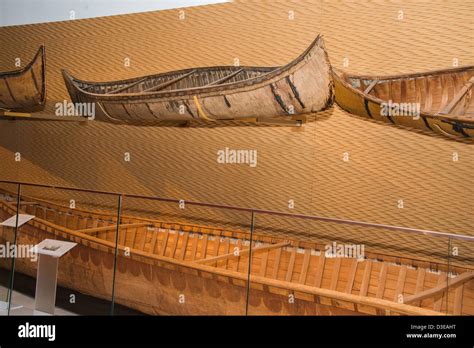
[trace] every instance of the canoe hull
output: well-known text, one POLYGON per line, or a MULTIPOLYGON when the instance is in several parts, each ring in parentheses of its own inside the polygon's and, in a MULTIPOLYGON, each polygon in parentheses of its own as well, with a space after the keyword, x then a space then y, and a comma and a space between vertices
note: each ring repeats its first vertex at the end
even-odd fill
MULTIPOLYGON (((329 315, 372 314, 443 315, 447 312, 472 315, 474 308, 471 302, 462 300, 472 298, 472 289, 467 283, 462 289, 449 289, 449 296, 426 300, 414 305, 399 304, 399 295, 408 298, 438 286, 446 285, 447 270, 458 273, 456 281, 474 282, 474 273, 460 264, 434 264, 421 258, 401 260, 399 256, 365 253, 366 258, 327 256, 325 250, 328 245, 294 240, 285 240, 265 235, 253 235, 251 265, 250 292, 247 298, 250 236, 248 231, 222 229, 214 227, 156 220, 122 215, 118 237, 116 216, 107 212, 72 209, 42 199, 23 196, 22 211, 37 217, 21 227, 17 237, 17 244, 35 245, 46 238, 70 241, 79 244, 62 258, 59 267, 59 284, 69 289, 111 301, 113 284, 115 284, 115 302, 151 315, 246 315, 248 302, 248 314, 283 315, 329 315), (117 258, 115 283, 113 276, 115 253, 117 249, 117 258)), ((0 221, 15 214, 14 198, 0 200, 0 221)), ((37 265, 27 259, 17 259, 16 270, 35 277, 37 265)), ((0 233, 1 242, 13 241, 11 228, 1 228, 0 233)))
MULTIPOLYGON (((382 100, 369 96, 354 88, 346 81, 342 77, 340 73, 333 72, 333 76, 335 88, 335 101, 341 108, 350 113, 365 118, 384 123, 402 126, 414 130, 419 130, 439 134, 451 138, 463 139, 474 139, 474 118, 471 120, 461 120, 457 117, 453 117, 449 115, 438 116, 435 112, 428 112, 422 109, 428 102, 421 100, 422 96, 425 98, 425 92, 421 90, 419 85, 415 86, 419 90, 412 90, 413 95, 408 97, 413 101, 418 101, 421 105, 421 111, 419 116, 394 116, 388 117, 383 114, 386 108, 382 103, 387 101, 382 100)), ((428 88, 423 85, 422 88, 428 88)), ((470 99, 465 102, 469 103, 470 99)), ((375 76, 370 79, 375 79, 375 76)))
MULTIPOLYGON (((115 302, 150 315, 246 315, 247 285, 245 280, 222 276, 208 272, 198 271, 191 268, 158 261, 152 262, 146 258, 118 256, 115 288, 115 302)), ((58 284, 67 289, 110 301, 112 293, 114 258, 113 249, 105 248, 101 245, 72 236, 68 236, 38 223, 33 222, 22 227, 18 235, 17 244, 22 245, 35 245, 47 238, 75 242, 79 244, 60 259, 58 274, 58 284)), ((298 299, 296 306, 288 301, 288 294, 276 294, 251 287, 250 292, 248 314, 253 315, 346 315, 361 314, 350 310, 298 299)), ((36 278, 37 263, 18 257, 15 262, 15 271, 36 278)), ((0 244, 9 240, 5 230, 0 229, 0 244)), ((11 215, 0 209, 0 217, 3 219, 11 215)))
MULTIPOLYGON (((87 88, 98 91, 103 91, 112 86, 134 85, 137 80, 111 82, 103 86, 98 83, 79 81, 63 70, 63 76, 73 103, 90 103, 95 105, 95 120, 118 123, 141 124, 147 125, 167 121, 182 121, 203 120, 207 121, 232 120, 251 118, 265 119, 285 117, 289 118, 298 115, 321 111, 331 106, 333 102, 333 88, 330 65, 322 37, 318 38, 306 52, 290 64, 253 78, 234 83, 198 88, 164 91, 156 93, 142 93, 114 94, 113 92, 100 94, 86 92, 87 88)), ((202 68, 187 78, 206 80, 203 76, 207 73, 213 73, 213 68, 202 68)), ((250 71, 257 68, 244 68, 250 71)))

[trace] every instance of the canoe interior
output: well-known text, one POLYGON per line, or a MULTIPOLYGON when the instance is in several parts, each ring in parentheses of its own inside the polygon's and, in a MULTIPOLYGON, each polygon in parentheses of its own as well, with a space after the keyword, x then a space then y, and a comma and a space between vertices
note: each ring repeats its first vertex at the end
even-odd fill
POLYGON ((352 87, 361 92, 365 92, 369 88, 368 95, 385 101, 391 100, 397 103, 420 103, 421 113, 432 114, 442 113, 444 109, 468 87, 466 92, 462 94, 458 102, 453 108, 449 110, 449 114, 454 116, 461 115, 465 115, 472 118, 474 123, 474 101, 471 84, 474 83, 474 67, 464 69, 460 69, 453 71, 442 71, 430 74, 407 75, 405 76, 385 78, 369 77, 361 77, 348 75, 344 76, 345 81, 351 84, 352 87), (375 80, 376 84, 370 89, 371 85, 375 80))
MULTIPOLYGON (((455 272, 446 272, 446 268, 425 268, 414 262, 395 263, 389 258, 378 255, 374 255, 359 261, 354 258, 326 257, 322 247, 301 247, 297 240, 285 240, 256 234, 252 242, 251 275, 259 279, 267 279, 279 281, 283 284, 300 284, 315 288, 327 289, 339 293, 350 294, 368 298, 399 302, 401 294, 405 298, 445 284, 448 276, 452 279, 472 270, 457 267, 455 272)), ((120 250, 125 247, 130 248, 132 254, 138 252, 172 262, 176 260, 197 267, 204 265, 228 272, 229 276, 247 274, 249 266, 248 250, 250 246, 249 233, 180 223, 171 223, 135 217, 122 217, 118 241, 120 250), (239 251, 238 257, 234 253, 236 247, 239 251)), ((37 216, 33 221, 40 224, 49 223, 44 229, 55 234, 56 229, 66 235, 75 231, 77 235, 108 242, 115 243, 116 219, 104 213, 68 209, 54 203, 29 197, 22 205, 22 212, 37 216)), ((434 296, 412 303, 413 307, 427 309, 442 313, 462 315, 474 315, 474 280, 472 277, 460 286, 451 288, 434 296)), ((383 315, 396 313, 382 308, 335 300, 329 297, 318 296, 316 301, 334 308, 339 308, 361 314, 383 315)), ((13 198, 5 196, 0 201, 0 211, 12 211, 15 207, 13 198)), ((303 294, 301 298, 314 302, 316 297, 310 294, 303 294)), ((62 239, 57 235, 52 237, 62 239)))
POLYGON ((175 91, 208 86, 215 84, 230 84, 255 78, 272 71, 277 68, 253 67, 230 67, 201 68, 195 69, 189 69, 176 72, 165 73, 146 77, 128 80, 105 83, 97 83, 74 80, 78 87, 90 93, 100 94, 131 93, 137 93, 163 91, 175 91))

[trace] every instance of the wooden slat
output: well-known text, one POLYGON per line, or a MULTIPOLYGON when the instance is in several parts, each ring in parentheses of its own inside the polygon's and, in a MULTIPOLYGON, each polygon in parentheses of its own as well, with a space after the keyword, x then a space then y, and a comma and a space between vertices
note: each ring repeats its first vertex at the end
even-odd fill
POLYGON ((151 239, 149 252, 153 254, 155 253, 155 249, 156 245, 158 232, 154 231, 152 233, 152 239, 151 239))
POLYGON ((171 250, 170 257, 173 258, 174 258, 178 243, 179 239, 180 236, 178 231, 175 232, 175 237, 171 245, 171 250))
POLYGON ((456 315, 462 315, 462 309, 463 295, 464 285, 461 285, 456 289, 454 297, 454 303, 453 314, 456 315))
MULTIPOLYGON (((418 270, 417 280, 415 290, 415 295, 423 291, 425 277, 426 273, 426 269, 422 268, 418 270)), ((421 306, 421 301, 415 301, 412 303, 416 306, 421 306)), ((406 300, 403 302, 406 303, 406 300)))
POLYGON ((357 259, 353 259, 353 260, 350 271, 349 272, 349 276, 348 281, 346 287, 346 293, 352 293, 352 290, 356 274, 359 261, 358 263, 357 259))
MULTIPOLYGON (((447 280, 447 273, 443 271, 439 277, 437 285, 445 288, 446 290, 447 280)), ((441 311, 442 304, 444 295, 444 291, 440 293, 443 295, 441 296, 440 297, 440 298, 434 301, 434 303, 433 310, 437 311, 441 311)))
POLYGON ((395 302, 399 302, 399 300, 398 298, 400 294, 403 294, 405 282, 406 281, 407 267, 406 265, 402 265, 404 266, 400 266, 399 275, 397 282, 394 300, 395 302))
POLYGON ((160 256, 164 256, 165 254, 166 249, 168 241, 169 236, 169 232, 170 231, 166 230, 164 235, 163 238, 161 246, 159 253, 160 256))
POLYGON ((324 251, 321 250, 320 253, 319 260, 318 258, 318 263, 316 271, 314 286, 319 288, 321 286, 324 270, 325 263, 325 259, 326 259, 324 251))
MULTIPOLYGON (((337 257, 334 263, 334 265, 331 279, 330 290, 336 290, 338 281, 339 279, 339 275, 341 264, 341 257, 337 257)), ((336 307, 337 305, 336 301, 333 298, 331 301, 332 305, 336 307)))
POLYGON ((282 249, 280 248, 278 249, 277 249, 274 262, 274 269, 273 267, 272 277, 273 279, 277 279, 278 275, 279 268, 280 264, 281 255, 282 253, 282 249))
POLYGON ((182 260, 186 259, 185 258, 187 247, 189 237, 189 233, 185 233, 184 236, 184 238, 181 247, 181 251, 179 259, 182 260))
POLYGON ((199 239, 197 234, 194 234, 192 244, 191 257, 191 261, 194 261, 196 257, 196 255, 199 239))
POLYGON ((433 96, 430 90, 432 82, 431 83, 430 79, 428 75, 425 79, 425 98, 424 109, 426 112, 430 112, 431 110, 433 100, 433 96))
POLYGON ((134 246, 136 239, 137 232, 137 228, 131 228, 129 229, 128 229, 132 236, 130 244, 131 249, 132 248, 134 248, 134 246))
MULTIPOLYGON (((228 254, 229 253, 230 245, 230 239, 228 238, 227 237, 224 245, 224 253, 228 254)), ((225 263, 225 267, 227 270, 228 266, 228 259, 226 259, 225 263)))
MULTIPOLYGON (((234 271, 238 271, 240 262, 240 257, 238 257, 235 261, 234 271)), ((242 241, 240 238, 237 243, 237 247, 239 251, 239 255, 242 248, 242 241)))
POLYGON ((332 290, 336 290, 337 284, 339 279, 339 275, 341 264, 341 257, 336 257, 332 274, 330 288, 332 290))
MULTIPOLYGON (((376 298, 383 298, 383 296, 385 289, 387 274, 388 268, 385 262, 383 262, 381 267, 380 274, 379 272, 378 286, 376 294, 376 298)), ((377 311, 377 315, 383 315, 386 313, 382 310, 378 309, 377 311)))
POLYGON ((297 248, 295 247, 294 247, 292 252, 291 253, 287 271, 285 279, 286 281, 291 282, 294 269, 297 248))
POLYGON ((363 262, 367 265, 365 265, 364 273, 363 277, 360 291, 359 295, 362 296, 367 296, 368 287, 370 280, 371 271, 372 265, 372 261, 366 260, 363 262))
POLYGON ((201 259, 204 259, 207 255, 208 237, 207 233, 206 235, 204 235, 201 246, 201 259))
POLYGON ((221 242, 220 237, 216 236, 215 235, 214 243, 213 256, 217 257, 219 255, 219 251, 221 242))
POLYGON ((308 249, 305 249, 304 257, 302 266, 299 281, 299 283, 304 284, 306 283, 306 279, 307 277, 309 264, 311 257, 311 249, 307 248, 308 249))
MULTIPOLYGON (((127 229, 126 229, 122 231, 119 228, 119 244, 124 246, 126 241, 126 237, 127 229)), ((98 221, 94 219, 93 222, 93 226, 96 226, 91 228, 97 228, 98 222, 98 221)))
POLYGON ((385 262, 382 264, 379 276, 378 282, 378 286, 376 294, 376 298, 383 298, 383 295, 385 290, 386 280, 388 268, 385 262))
MULTIPOLYGON (((420 301, 427 298, 434 297, 446 291, 447 284, 446 281, 446 273, 443 273, 443 275, 440 275, 437 286, 433 288, 424 291, 408 297, 405 299, 404 303, 408 304, 412 303, 416 301, 420 301)), ((459 286, 468 281, 474 278, 474 272, 465 272, 460 275, 454 278, 449 280, 449 289, 453 289, 457 286, 459 286)))
POLYGON ((267 265, 268 261, 268 257, 270 252, 268 251, 263 254, 261 262, 259 275, 263 277, 267 276, 266 275, 267 265))
MULTIPOLYGON (((144 250, 145 245, 146 241, 147 233, 147 228, 145 228, 143 232, 143 236, 140 243, 138 248, 140 249, 138 250, 144 250)), ((137 229, 136 232, 137 235, 141 229, 137 229)))

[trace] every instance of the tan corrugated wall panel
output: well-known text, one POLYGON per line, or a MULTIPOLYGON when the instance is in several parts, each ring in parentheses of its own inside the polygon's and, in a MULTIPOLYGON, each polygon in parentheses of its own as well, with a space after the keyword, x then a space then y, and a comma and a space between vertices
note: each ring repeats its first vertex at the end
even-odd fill
MULTIPOLYGON (((169 128, 119 126, 93 122, 87 124, 15 121, 0 121, 0 178, 58 184, 104 190, 115 190, 232 205, 287 211, 288 200, 294 199, 297 212, 469 234, 473 234, 474 182, 474 146, 362 120, 335 108, 318 116, 300 132, 290 128, 258 127, 169 128), (258 150, 258 165, 255 169, 245 165, 221 165, 216 162, 216 151, 226 148, 258 150), (123 152, 131 152, 131 163, 123 162, 123 152), (22 153, 22 162, 14 162, 14 152, 22 153), (350 154, 350 162, 342 161, 344 151, 350 154), (404 199, 404 210, 397 207, 398 199, 404 199), (453 152, 459 153, 459 162, 452 162, 453 152)), ((26 26, 0 28, 0 70, 12 70, 15 56, 29 61, 39 44, 46 43, 47 63, 48 112, 53 112, 55 103, 69 98, 60 75, 60 68, 66 68, 79 78, 101 81, 120 79, 195 66, 232 64, 235 57, 244 65, 278 65, 287 63, 305 49, 319 31, 324 34, 331 61, 335 67, 342 68, 343 58, 349 58, 348 70, 352 72, 390 74, 452 67, 453 57, 462 65, 474 64, 473 1, 241 1, 240 2, 185 9, 186 20, 179 20, 177 10, 26 26), (131 66, 126 68, 123 63, 125 57, 131 58, 131 66), (289 11, 294 11, 295 20, 288 20, 289 11), (400 10, 404 11, 404 20, 397 20, 400 10)), ((331 234, 344 230, 334 225, 331 234)), ((401 243, 409 243, 411 239, 403 235, 401 243)), ((359 231, 345 231, 354 237, 359 231)), ((309 229, 305 234, 318 233, 309 229)))

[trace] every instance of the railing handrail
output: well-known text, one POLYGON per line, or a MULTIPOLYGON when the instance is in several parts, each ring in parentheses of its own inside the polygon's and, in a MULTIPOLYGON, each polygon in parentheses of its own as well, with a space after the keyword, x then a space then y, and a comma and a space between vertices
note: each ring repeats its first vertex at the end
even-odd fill
POLYGON ((250 212, 269 215, 282 216, 293 218, 304 219, 343 224, 377 228, 424 235, 431 235, 437 237, 442 237, 470 241, 474 242, 474 236, 444 232, 420 229, 398 226, 374 223, 345 219, 333 218, 311 215, 299 214, 295 214, 283 212, 242 207, 216 204, 203 202, 191 201, 176 199, 125 193, 88 189, 84 189, 73 187, 62 186, 42 184, 14 181, 0 180, 0 183, 29 186, 53 189, 74 191, 98 194, 119 196, 131 198, 153 200, 172 203, 179 203, 184 201, 186 205, 190 205, 238 211, 250 212))

